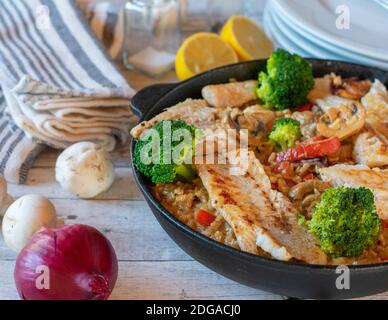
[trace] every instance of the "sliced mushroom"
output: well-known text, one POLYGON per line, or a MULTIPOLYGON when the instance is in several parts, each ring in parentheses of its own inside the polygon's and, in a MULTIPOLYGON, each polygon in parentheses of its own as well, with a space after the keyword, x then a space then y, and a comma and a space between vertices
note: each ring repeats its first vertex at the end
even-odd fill
POLYGON ((331 186, 330 185, 329 183, 318 180, 314 179, 316 180, 312 180, 300 183, 290 189, 289 193, 289 197, 294 200, 301 200, 307 195, 312 193, 316 191, 320 193, 324 191, 331 186))
POLYGON ((302 202, 302 206, 305 207, 310 207, 320 201, 321 195, 322 194, 312 194, 305 197, 302 202))
POLYGON ((371 82, 368 80, 361 80, 354 78, 343 79, 339 76, 332 75, 331 90, 332 94, 348 99, 359 100, 368 93, 371 87, 371 82))
POLYGON ((258 105, 253 106, 249 107, 243 111, 241 109, 235 108, 228 110, 228 125, 232 128, 238 130, 244 129, 248 130, 250 141, 249 140, 250 145, 259 145, 263 143, 264 138, 266 139, 268 133, 272 127, 274 123, 275 117, 275 113, 262 107, 258 105))
POLYGON ((321 197, 321 193, 317 193, 319 194, 313 194, 306 196, 306 197, 302 202, 302 204, 301 204, 305 211, 305 216, 310 219, 311 219, 313 214, 313 210, 316 204, 320 201, 321 197))
POLYGON ((327 137, 337 136, 340 140, 344 140, 362 130, 365 125, 366 121, 366 110, 359 102, 354 102, 350 104, 342 104, 338 107, 329 108, 327 112, 320 118, 317 125, 317 129, 320 135, 327 137))
POLYGON ((263 107, 259 105, 256 105, 246 108, 243 113, 245 118, 249 121, 253 123, 255 123, 267 132, 271 130, 274 124, 276 115, 273 111, 266 109, 263 107))
POLYGON ((316 121, 317 119, 316 113, 311 111, 306 111, 308 112, 294 112, 290 117, 300 122, 301 129, 302 135, 305 139, 308 139, 313 137, 317 135, 316 121))
POLYGON ((241 127, 238 120, 241 115, 241 111, 238 109, 232 109, 227 113, 228 119, 228 123, 231 128, 236 130, 240 130, 241 128, 241 127))
POLYGON ((313 192, 314 188, 314 182, 312 181, 306 181, 308 182, 303 182, 299 184, 298 184, 292 188, 291 189, 289 193, 290 198, 294 199, 295 200, 302 200, 305 195, 313 192))

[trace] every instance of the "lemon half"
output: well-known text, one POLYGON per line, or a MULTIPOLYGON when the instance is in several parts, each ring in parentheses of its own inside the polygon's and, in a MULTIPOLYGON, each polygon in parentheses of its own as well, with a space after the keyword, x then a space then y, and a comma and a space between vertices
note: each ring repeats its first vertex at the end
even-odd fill
POLYGON ((176 71, 177 77, 181 80, 185 80, 195 75, 211 69, 229 64, 238 62, 238 56, 231 46, 217 34, 207 33, 201 32, 203 33, 198 33, 191 36, 184 41, 177 53, 176 60, 176 71))
POLYGON ((248 18, 243 16, 232 16, 225 24, 221 32, 221 37, 231 45, 237 53, 241 60, 245 60, 264 59, 269 57, 273 51, 273 44, 272 42, 261 28, 254 22, 248 18))

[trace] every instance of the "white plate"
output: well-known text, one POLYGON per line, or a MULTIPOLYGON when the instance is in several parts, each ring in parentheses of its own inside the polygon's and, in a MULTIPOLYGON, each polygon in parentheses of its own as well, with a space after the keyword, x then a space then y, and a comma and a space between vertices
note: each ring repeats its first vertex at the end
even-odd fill
POLYGON ((303 57, 308 58, 313 58, 314 56, 309 53, 305 51, 301 48, 293 43, 291 43, 286 39, 280 36, 279 38, 280 33, 276 28, 273 23, 267 11, 266 11, 264 15, 264 25, 266 33, 269 35, 274 42, 276 48, 281 48, 285 49, 290 52, 298 54, 303 57))
POLYGON ((383 69, 388 70, 388 64, 376 59, 371 59, 367 57, 346 51, 333 46, 329 46, 328 44, 321 41, 320 45, 316 39, 312 42, 310 37, 305 37, 306 34, 299 34, 295 27, 279 17, 275 11, 268 8, 269 19, 268 23, 272 24, 273 33, 279 33, 278 37, 283 38, 283 42, 288 40, 289 44, 295 46, 297 43, 299 48, 301 48, 312 56, 319 58, 347 61, 366 65, 375 66, 383 69))
POLYGON ((388 65, 381 62, 373 61, 373 62, 357 59, 353 59, 344 56, 331 53, 326 51, 326 49, 311 43, 307 40, 302 38, 297 35, 290 33, 279 28, 273 18, 273 12, 266 11, 264 17, 264 23, 266 31, 272 38, 276 42, 277 46, 285 49, 291 52, 296 53, 304 57, 309 57, 313 58, 326 59, 351 62, 359 64, 375 66, 383 69, 388 70, 388 65))
POLYGON ((312 33, 306 30, 302 30, 292 23, 292 21, 288 20, 287 17, 280 15, 279 12, 270 5, 272 1, 268 3, 267 11, 269 10, 279 26, 281 24, 282 28, 279 30, 287 30, 289 29, 303 41, 307 41, 311 46, 317 46, 337 55, 341 57, 349 58, 353 60, 361 61, 366 64, 373 64, 373 62, 377 62, 380 66, 381 64, 386 65, 388 60, 382 60, 374 58, 360 54, 359 52, 355 52, 347 50, 317 37, 312 33))
POLYGON ((309 53, 313 57, 323 59, 336 59, 341 58, 337 55, 333 54, 326 50, 316 46, 312 46, 308 41, 302 39, 295 33, 283 26, 279 21, 273 11, 269 11, 269 22, 272 27, 273 32, 277 34, 280 39, 287 42, 292 46, 298 45, 298 48, 302 49, 304 52, 309 53))
POLYGON ((383 61, 388 61, 388 43, 387 39, 388 21, 388 11, 383 9, 375 1, 357 0, 271 0, 274 9, 278 10, 278 14, 290 20, 295 26, 313 34, 317 37, 337 46, 353 52, 357 52, 369 57, 377 58, 383 61), (350 10, 350 29, 346 30, 337 29, 336 23, 338 16, 335 9, 341 5, 346 5, 350 10))
POLYGON ((382 6, 384 8, 388 10, 388 0, 375 0, 375 2, 382 6))

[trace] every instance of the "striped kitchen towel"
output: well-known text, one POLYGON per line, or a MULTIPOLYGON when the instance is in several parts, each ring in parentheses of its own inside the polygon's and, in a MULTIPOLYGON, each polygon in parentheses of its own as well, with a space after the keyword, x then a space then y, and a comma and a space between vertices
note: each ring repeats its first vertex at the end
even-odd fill
POLYGON ((126 114, 128 100, 134 93, 124 77, 112 62, 103 47, 89 27, 80 9, 73 0, 0 0, 0 85, 3 90, 0 100, 3 105, 0 109, 0 171, 10 183, 25 183, 26 175, 35 158, 44 148, 44 143, 60 149, 78 140, 92 140, 105 142, 113 149, 113 143, 108 137, 113 136, 124 142, 130 123, 134 120, 130 113, 126 114), (116 112, 125 115, 119 117, 109 116, 116 112), (4 95, 6 104, 4 108, 4 95), (104 122, 105 117, 110 118, 104 122))
POLYGON ((36 158, 46 147, 44 144, 37 143, 26 137, 26 136, 23 130, 16 126, 10 116, 5 112, 6 104, 4 96, 0 87, 0 168, 0 172, 6 177, 9 182, 18 183, 23 183, 26 181, 28 172, 33 163, 36 158))

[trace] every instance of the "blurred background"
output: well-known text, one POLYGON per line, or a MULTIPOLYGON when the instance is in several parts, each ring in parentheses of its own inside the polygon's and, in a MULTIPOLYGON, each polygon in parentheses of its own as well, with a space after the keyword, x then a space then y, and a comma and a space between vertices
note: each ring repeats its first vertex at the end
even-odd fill
MULTIPOLYGON (((199 32, 219 33, 229 18, 236 15, 248 17, 263 30, 273 44, 273 49, 280 47, 306 57, 347 61, 377 67, 388 70, 388 42, 385 35, 388 25, 388 0, 313 0, 309 1, 299 0, 110 0, 77 0, 89 19, 94 30, 108 48, 112 57, 121 60, 128 69, 140 71, 154 77, 162 75, 173 68, 176 52, 186 38, 199 32)), ((238 33, 241 41, 252 36, 243 27, 238 33)), ((256 52, 260 50, 261 43, 256 43, 256 52)), ((264 58, 260 55, 252 58, 264 58)))
POLYGON ((245 15, 255 20, 258 24, 262 23, 264 10, 267 0, 108 0, 76 0, 86 15, 97 35, 110 50, 111 55, 116 58, 121 58, 121 54, 124 53, 126 65, 129 67, 127 58, 139 52, 143 47, 147 46, 146 42, 153 42, 151 46, 165 49, 171 53, 175 53, 182 41, 190 35, 197 32, 219 32, 226 20, 233 15, 245 15))

